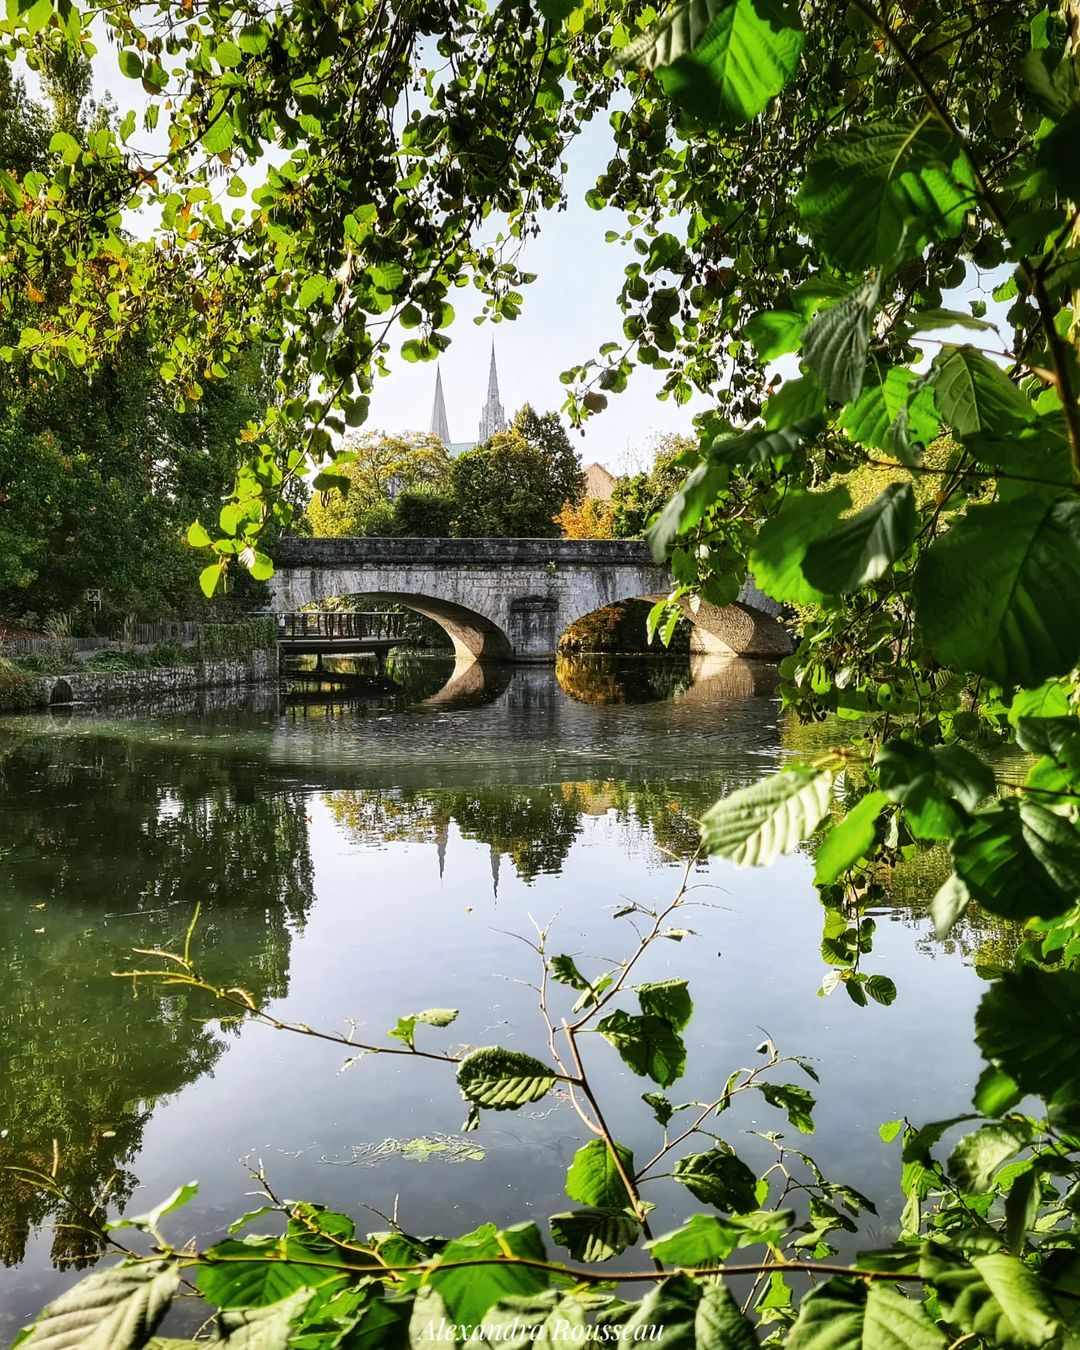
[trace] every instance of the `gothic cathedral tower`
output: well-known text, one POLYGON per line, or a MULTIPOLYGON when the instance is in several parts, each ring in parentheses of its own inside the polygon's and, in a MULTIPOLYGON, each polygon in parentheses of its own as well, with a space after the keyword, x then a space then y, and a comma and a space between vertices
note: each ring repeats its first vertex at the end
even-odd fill
POLYGON ((497 433, 505 431, 507 426, 504 410, 499 398, 498 380, 495 357, 494 344, 492 345, 487 400, 482 411, 479 426, 479 439, 481 444, 497 433))

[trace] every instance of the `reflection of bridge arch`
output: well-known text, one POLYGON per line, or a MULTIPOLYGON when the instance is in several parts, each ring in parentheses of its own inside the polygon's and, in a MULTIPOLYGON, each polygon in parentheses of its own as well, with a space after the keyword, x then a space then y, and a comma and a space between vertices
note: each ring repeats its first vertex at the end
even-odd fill
MULTIPOLYGON (((458 658, 551 662, 562 633, 575 620, 620 600, 639 598, 654 601, 667 595, 672 583, 668 569, 654 565, 641 541, 491 539, 284 539, 277 544, 272 592, 276 608, 291 611, 336 596, 363 594, 378 603, 397 603, 433 619, 450 635, 458 658)), ((685 614, 693 626, 692 649, 717 654, 778 657, 792 650, 790 638, 779 619, 779 608, 748 581, 733 605, 718 607, 703 603, 685 614)))

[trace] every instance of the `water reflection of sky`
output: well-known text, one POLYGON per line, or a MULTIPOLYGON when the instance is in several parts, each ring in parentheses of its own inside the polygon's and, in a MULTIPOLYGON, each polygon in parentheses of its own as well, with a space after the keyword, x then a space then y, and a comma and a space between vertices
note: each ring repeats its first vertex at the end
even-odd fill
MULTIPOLYGON (((445 1065, 367 1058, 342 1074, 340 1051, 256 1027, 224 1036, 194 1020, 204 1010, 146 992, 136 1003, 112 975, 132 947, 178 942, 196 898, 205 906, 199 941, 212 973, 253 986, 281 1016, 335 1029, 355 1017, 360 1034, 379 1040, 400 1015, 436 1005, 462 1009, 452 1029, 420 1028, 430 1045, 499 1044, 544 1054, 533 989, 537 958, 512 935, 551 925, 551 946, 593 971, 634 943, 626 922, 611 915, 628 901, 662 904, 677 888, 696 813, 722 792, 758 777, 787 753, 766 675, 752 670, 687 681, 668 699, 621 701, 604 671, 601 702, 587 703, 588 672, 575 672, 571 693, 547 671, 520 671, 488 700, 442 709, 395 694, 374 701, 225 707, 193 718, 78 717, 66 724, 33 719, 8 722, 0 736, 6 850, 0 858, 2 1109, 8 1158, 48 1161, 57 1138, 62 1174, 87 1193, 118 1170, 116 1189, 141 1210, 187 1179, 201 1180, 200 1198, 174 1221, 175 1236, 211 1236, 247 1205, 243 1158, 261 1158, 280 1193, 391 1213, 418 1231, 464 1232, 481 1220, 543 1219, 567 1205, 561 1179, 583 1132, 571 1110, 554 1099, 483 1120, 484 1161, 417 1160, 384 1142, 458 1133, 464 1108, 445 1065)), ((835 1176, 869 1193, 895 1213, 895 1157, 877 1138, 878 1124, 901 1114, 934 1119, 964 1110, 978 1069, 969 1031, 981 986, 964 951, 933 943, 918 906, 934 888, 933 869, 904 883, 901 908, 882 911, 868 970, 890 974, 901 991, 893 1008, 857 1008, 841 994, 819 999, 821 917, 807 856, 795 855, 762 872, 699 866, 697 902, 679 921, 696 935, 652 950, 641 978, 689 977, 697 1012, 688 1032, 689 1069, 672 1098, 715 1096, 733 1066, 752 1063, 764 1029, 784 1052, 816 1055, 817 1134, 794 1139, 835 1176)), ((4 1256, 25 1261, 0 1273, 0 1332, 8 1333, 74 1276, 52 1266, 80 1253, 77 1242, 52 1233, 53 1210, 10 1190, 0 1206, 4 1256)), ((624 1142, 642 1155, 656 1147, 656 1127, 639 1096, 650 1085, 632 1075, 604 1042, 590 1037, 584 1050, 624 1142)), ((772 1155, 747 1132, 790 1128, 757 1098, 720 1121, 722 1135, 763 1166, 772 1155)), ((669 1228, 696 1207, 685 1192, 662 1180, 648 1194, 659 1206, 653 1230, 669 1228)))

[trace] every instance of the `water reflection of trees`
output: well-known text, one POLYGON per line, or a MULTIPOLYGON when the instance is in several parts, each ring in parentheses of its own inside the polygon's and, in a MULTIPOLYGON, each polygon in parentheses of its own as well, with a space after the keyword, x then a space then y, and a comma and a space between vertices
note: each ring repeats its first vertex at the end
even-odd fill
POLYGON ((17 1264, 34 1227, 55 1218, 54 1263, 84 1265, 100 1254, 97 1243, 80 1224, 76 1213, 106 1199, 123 1204, 137 1182, 130 1170, 155 1103, 207 1073, 227 1044, 219 1032, 196 1019, 209 1012, 196 995, 142 987, 134 999, 131 984, 113 977, 122 953, 136 947, 173 946, 181 940, 196 901, 201 901, 200 958, 210 978, 243 972, 245 982, 261 998, 286 991, 291 937, 312 902, 312 874, 304 799, 298 794, 263 795, 256 764, 217 765, 191 753, 86 738, 41 737, 24 742, 0 764, 5 823, 0 924, 6 940, 0 979, 2 1081, 0 1085, 0 1164, 54 1173, 74 1209, 8 1174, 0 1188, 0 1261, 17 1264))
POLYGON ((373 848, 388 842, 428 843, 443 851, 453 825, 464 838, 488 845, 496 855, 509 857, 519 877, 528 883, 541 873, 559 874, 585 818, 609 815, 627 827, 628 838, 640 839, 644 829, 648 848, 656 858, 692 856, 698 845, 696 818, 726 789, 716 784, 600 780, 524 787, 504 785, 455 790, 353 789, 327 793, 325 799, 337 823, 356 841, 373 848))

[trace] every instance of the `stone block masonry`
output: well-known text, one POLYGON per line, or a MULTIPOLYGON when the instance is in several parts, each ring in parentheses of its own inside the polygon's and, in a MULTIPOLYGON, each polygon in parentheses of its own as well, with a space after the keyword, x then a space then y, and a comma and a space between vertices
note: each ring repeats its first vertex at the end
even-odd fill
POLYGON ((60 705, 75 703, 112 704, 139 701, 156 704, 182 694, 204 689, 250 685, 277 678, 277 650, 255 650, 246 658, 207 658, 189 665, 110 672, 73 672, 67 675, 40 677, 37 681, 37 706, 60 705))

